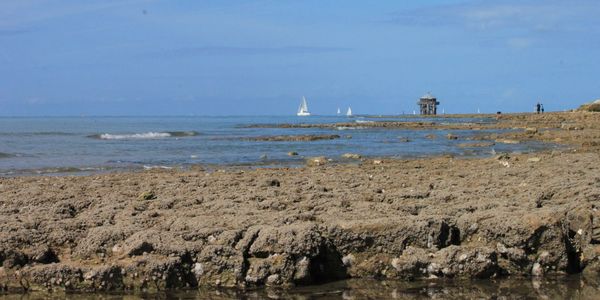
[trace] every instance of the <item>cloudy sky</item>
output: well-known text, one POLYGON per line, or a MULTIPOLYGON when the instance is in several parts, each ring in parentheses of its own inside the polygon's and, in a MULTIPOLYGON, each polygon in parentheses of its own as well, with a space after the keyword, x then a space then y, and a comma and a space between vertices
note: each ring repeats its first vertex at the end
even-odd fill
POLYGON ((395 1, 310 0, 306 1, 272 0, 243 1, 209 0, 198 1, 124 0, 1 0, 0 5, 0 115, 217 115, 294 114, 302 95, 307 96, 312 113, 333 114, 337 108, 351 105, 355 113, 412 113, 419 97, 429 91, 438 97, 446 113, 512 111, 532 111, 536 101, 542 100, 547 110, 566 110, 600 97, 600 3, 596 0, 546 1, 395 1))

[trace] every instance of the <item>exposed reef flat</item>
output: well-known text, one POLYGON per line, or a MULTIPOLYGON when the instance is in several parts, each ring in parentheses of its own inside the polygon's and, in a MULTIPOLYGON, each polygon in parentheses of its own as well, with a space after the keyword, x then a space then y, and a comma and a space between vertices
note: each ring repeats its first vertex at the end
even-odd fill
POLYGON ((159 170, 74 177, 36 177, 0 178, 0 290, 155 290, 209 286, 256 286, 305 285, 346 278, 369 278, 411 280, 422 278, 485 278, 530 276, 542 278, 557 274, 581 273, 597 277, 600 266, 600 113, 564 113, 560 114, 502 116, 494 126, 523 129, 502 134, 502 139, 554 141, 568 144, 565 150, 527 154, 505 154, 490 158, 456 159, 450 157, 404 160, 362 158, 359 164, 326 164, 300 168, 230 169, 216 172, 159 170))
POLYGON ((308 141, 327 140, 331 140, 340 138, 339 135, 330 134, 310 135, 281 135, 267 136, 249 137, 244 139, 251 141, 272 141, 276 142, 283 141, 308 141))

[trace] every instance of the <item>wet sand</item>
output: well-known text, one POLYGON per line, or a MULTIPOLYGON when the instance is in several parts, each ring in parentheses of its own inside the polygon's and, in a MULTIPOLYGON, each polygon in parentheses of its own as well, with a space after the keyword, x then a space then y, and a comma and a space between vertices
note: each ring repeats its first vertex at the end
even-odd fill
POLYGON ((509 132, 479 138, 501 142, 541 141, 564 144, 564 149, 528 154, 500 154, 494 157, 463 159, 448 156, 408 160, 395 160, 387 158, 362 158, 354 164, 325 163, 299 168, 240 169, 232 168, 212 172, 163 170, 83 176, 0 178, 0 289, 14 291, 76 290, 81 291, 116 290, 159 290, 176 288, 277 286, 306 285, 350 278, 370 278, 408 281, 434 278, 485 279, 507 277, 544 278, 548 276, 583 273, 587 276, 597 276, 600 269, 600 176, 600 114, 578 112, 537 115, 494 115, 498 122, 481 124, 449 124, 442 122, 423 125, 428 129, 509 129, 516 129, 509 132))

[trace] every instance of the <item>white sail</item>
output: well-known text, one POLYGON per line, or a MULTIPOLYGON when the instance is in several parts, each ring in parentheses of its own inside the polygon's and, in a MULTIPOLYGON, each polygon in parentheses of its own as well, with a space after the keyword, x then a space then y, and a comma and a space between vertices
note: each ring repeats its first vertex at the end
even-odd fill
POLYGON ((341 111, 339 107, 338 107, 337 111, 337 115, 340 115, 341 113, 341 111))
POLYGON ((350 107, 348 107, 348 109, 346 113, 346 116, 352 116, 352 111, 350 107))
POLYGON ((310 112, 308 111, 308 107, 307 102, 304 96, 302 97, 302 101, 298 110, 297 115, 300 116, 310 116, 310 112))

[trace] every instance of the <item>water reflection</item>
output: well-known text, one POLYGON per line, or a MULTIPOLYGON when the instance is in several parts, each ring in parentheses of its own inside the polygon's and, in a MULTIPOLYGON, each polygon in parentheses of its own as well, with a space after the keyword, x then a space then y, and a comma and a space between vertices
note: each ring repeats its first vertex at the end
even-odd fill
POLYGON ((353 279, 316 286, 283 289, 279 288, 268 288, 241 290, 237 289, 203 289, 196 291, 181 291, 150 293, 127 294, 117 293, 89 293, 85 294, 63 293, 35 293, 4 295, 1 299, 21 299, 25 300, 40 299, 104 299, 109 300, 141 299, 209 299, 213 300, 232 299, 293 299, 298 300, 321 299, 436 299, 580 299, 598 299, 600 294, 600 277, 569 276, 552 278, 517 278, 475 281, 441 280, 409 282, 366 280, 353 279))

